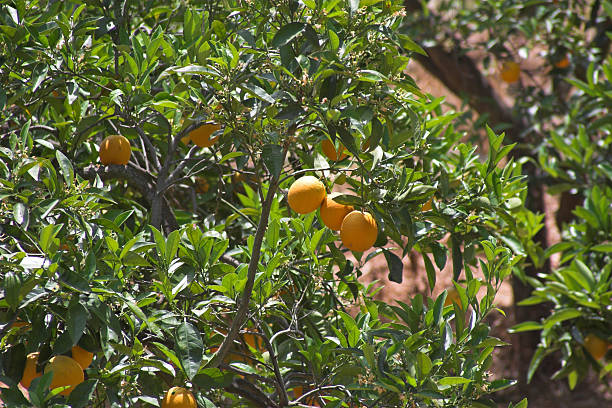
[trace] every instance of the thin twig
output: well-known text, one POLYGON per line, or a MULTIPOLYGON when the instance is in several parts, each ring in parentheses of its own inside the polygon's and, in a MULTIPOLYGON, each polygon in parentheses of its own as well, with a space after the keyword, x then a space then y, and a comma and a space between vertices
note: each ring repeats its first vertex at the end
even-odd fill
POLYGON ((285 386, 284 380, 280 372, 278 361, 275 354, 274 349, 270 341, 265 334, 260 326, 259 328, 262 333, 258 333, 265 343, 266 348, 269 352, 269 356, 273 366, 277 384, 277 390, 280 396, 280 406, 285 407, 288 403, 288 397, 285 386))

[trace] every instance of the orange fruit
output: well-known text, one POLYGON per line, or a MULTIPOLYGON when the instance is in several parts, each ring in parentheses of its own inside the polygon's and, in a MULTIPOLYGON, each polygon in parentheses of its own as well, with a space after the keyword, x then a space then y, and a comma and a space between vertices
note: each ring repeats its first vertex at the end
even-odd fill
POLYGON ((566 54, 563 58, 555 62, 554 65, 556 68, 563 69, 564 69, 570 66, 570 61, 567 55, 566 54))
POLYGON ((610 344, 606 341, 593 334, 588 334, 584 340, 584 346, 591 355, 595 360, 599 360, 604 357, 610 344))
POLYGON ((431 198, 426 202, 424 203, 421 209, 422 212, 430 211, 433 207, 433 198, 431 198))
POLYGON ((183 144, 188 144, 191 140, 190 136, 188 135, 186 136, 185 136, 180 139, 183 144))
POLYGON ((119 135, 110 135, 104 139, 100 145, 99 155, 101 163, 104 165, 114 164, 121 165, 126 165, 129 161, 131 154, 131 148, 129 140, 123 136, 119 135))
POLYGON ((257 175, 253 174, 248 174, 237 172, 235 172, 232 176, 232 183, 236 184, 240 184, 244 182, 246 183, 253 184, 258 184, 260 183, 260 179, 257 175))
POLYGON ((83 370, 77 361, 70 357, 62 355, 58 355, 51 358, 44 370, 45 374, 49 372, 53 373, 50 389, 54 389, 59 387, 70 386, 70 387, 60 392, 61 395, 68 396, 76 386, 84 381, 84 375, 83 370))
POLYGON ((28 354, 26 358, 26 362, 20 383, 24 387, 28 389, 33 379, 41 376, 43 374, 37 370, 37 365, 40 352, 34 352, 29 354, 28 354))
POLYGON ((93 359, 94 354, 84 349, 77 345, 77 346, 72 347, 71 351, 72 353, 72 357, 81 367, 84 371, 90 365, 93 359))
POLYGON ((221 125, 214 123, 207 123, 190 132, 188 136, 193 143, 200 147, 210 147, 218 140, 218 136, 211 138, 211 135, 218 130, 221 129, 221 125))
POLYGON ((507 83, 513 83, 519 80, 520 74, 520 68, 519 64, 513 61, 504 61, 501 66, 500 71, 500 75, 502 80, 507 83))
POLYGON ((322 150, 324 154, 329 160, 336 161, 342 160, 348 156, 348 155, 344 146, 342 143, 339 143, 337 149, 331 141, 327 139, 324 139, 321 145, 322 150))
POLYGON ((295 399, 299 398, 303 395, 304 391, 302 386, 297 386, 293 388, 293 395, 295 399))
POLYGON ((362 145, 361 150, 365 152, 369 150, 370 146, 371 138, 370 136, 362 145))
POLYGON ((320 216, 325 226, 332 230, 340 230, 344 217, 355 209, 351 206, 338 203, 333 199, 341 194, 336 192, 335 192, 325 197, 320 208, 320 216))
POLYGON ((246 178, 244 174, 237 172, 235 172, 232 176, 232 182, 236 184, 241 183, 246 181, 246 178))
POLYGON ((326 192, 324 184, 314 176, 303 176, 294 182, 289 189, 288 196, 288 202, 291 209, 300 214, 307 214, 317 209, 326 197, 326 192))
POLYGON ((249 333, 244 333, 243 338, 246 344, 255 349, 262 352, 265 351, 264 345, 263 344, 263 340, 257 335, 249 333))
POLYGON ((197 408, 197 404, 194 397, 192 393, 184 388, 175 386, 169 389, 164 398, 161 405, 161 408, 197 408))
POLYGON ((20 328, 30 326, 30 324, 21 320, 16 320, 11 326, 11 328, 20 328))
POLYGON ((378 231, 376 222, 370 213, 357 210, 354 210, 345 216, 340 229, 340 236, 343 244, 349 249, 356 252, 362 252, 372 247, 376 241, 378 231))
POLYGON ((463 309, 462 302, 459 293, 455 287, 450 287, 452 288, 447 289, 447 296, 445 300, 444 307, 448 306, 453 305, 453 302, 457 304, 459 307, 463 309))
POLYGON ((196 192, 201 193, 199 194, 204 194, 209 191, 210 187, 210 185, 206 179, 202 177, 196 177, 196 192))

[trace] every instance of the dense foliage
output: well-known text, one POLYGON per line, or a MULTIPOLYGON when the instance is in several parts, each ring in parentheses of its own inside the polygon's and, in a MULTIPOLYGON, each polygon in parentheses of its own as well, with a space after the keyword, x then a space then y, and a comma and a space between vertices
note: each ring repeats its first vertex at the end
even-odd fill
POLYGON ((494 349, 507 344, 491 335, 487 317, 498 312, 493 301, 503 280, 513 275, 536 288, 524 305, 552 302, 553 310, 542 322, 521 322, 513 331, 541 330, 541 342, 527 375, 530 379, 545 355, 560 355, 562 367, 555 377, 567 377, 572 387, 594 366, 604 379, 612 369, 588 351, 587 335, 611 341, 612 168, 610 164, 610 56, 606 62, 599 27, 612 11, 609 1, 593 14, 584 3, 496 1, 438 1, 436 13, 414 13, 410 2, 372 0, 89 1, 18 0, 0 3, 0 365, 1 401, 7 406, 158 406, 172 385, 190 389, 200 406, 451 407, 496 406, 494 393, 515 384, 490 372, 494 349), (406 70, 410 59, 425 60, 446 45, 490 52, 481 69, 491 73, 498 62, 525 58, 538 49, 543 58, 536 74, 550 73, 550 85, 523 79, 511 87, 516 104, 488 117, 461 114, 420 88, 406 70), (353 254, 341 243, 338 233, 325 227, 317 211, 302 216, 289 209, 286 190, 302 175, 317 176, 328 190, 343 193, 336 200, 372 214, 379 229, 373 250, 353 254), (579 201, 574 217, 562 225, 563 241, 546 249, 535 240, 544 216, 524 208, 530 201, 525 166, 537 166, 536 181, 554 193, 572 193, 579 201), (430 291, 390 305, 377 299, 378 285, 358 280, 374 257, 387 263, 391 284, 402 282, 404 256, 415 250, 423 257, 430 291), (42 370, 55 355, 74 355, 75 345, 94 354, 84 381, 69 393, 49 388, 59 375, 42 370), (103 139, 121 133, 132 146, 128 165, 102 164, 99 157, 103 139), (533 277, 523 271, 530 265, 541 267, 555 253, 561 253, 559 268, 533 277), (432 297, 441 270, 452 270, 454 291, 432 297), (27 388, 22 383, 28 354, 38 352, 37 376, 27 388), (332 157, 322 149, 322 141, 331 142, 348 156, 332 157), (195 144, 204 124, 218 139, 195 144), (594 27, 594 39, 575 27, 594 27), (483 136, 487 141, 484 153, 475 146, 483 136))
MULTIPOLYGON (((33 2, 2 5, 2 145, 1 156, 3 307, 2 345, 3 399, 10 407, 27 403, 18 387, 27 354, 38 350, 40 368, 53 355, 68 354, 75 344, 96 354, 86 378, 68 397, 69 406, 157 404, 170 385, 189 386, 202 406, 284 406, 288 404, 339 406, 470 406, 512 382, 491 379, 487 373, 494 348, 504 343, 490 336, 485 317, 494 310, 493 299, 499 285, 521 258, 503 244, 516 233, 509 211, 521 211, 525 185, 516 162, 498 166, 511 147, 502 147, 502 138, 491 132, 488 158, 482 162, 453 126, 454 112, 443 113, 440 100, 429 99, 404 72, 410 53, 423 50, 397 30, 404 17, 400 6, 389 2, 238 2, 212 7, 208 4, 33 2), (370 211, 380 227, 376 250, 353 261, 314 214, 298 217, 287 210, 283 193, 295 178, 306 173, 318 175, 328 186, 345 185, 350 189, 339 200, 370 211), (402 281, 401 255, 414 249, 425 255, 431 289, 436 284, 436 271, 452 261, 456 282, 464 269, 460 304, 445 306, 446 291, 437 300, 417 295, 410 304, 388 305, 373 299, 374 289, 357 281, 364 264, 377 255, 388 259, 391 280, 402 281), (129 138, 133 153, 128 166, 96 164, 100 140, 116 132, 129 138), (204 122, 222 124, 220 140, 209 149, 181 143, 181 139, 204 122), (319 148, 324 139, 342 143, 351 153, 346 160, 328 163, 319 148), (422 205, 434 197, 433 209, 421 213, 422 205), (478 262, 485 278, 471 275, 478 262)), ((64 397, 48 390, 51 373, 35 379, 29 388, 29 404, 40 407, 61 404, 64 397)))

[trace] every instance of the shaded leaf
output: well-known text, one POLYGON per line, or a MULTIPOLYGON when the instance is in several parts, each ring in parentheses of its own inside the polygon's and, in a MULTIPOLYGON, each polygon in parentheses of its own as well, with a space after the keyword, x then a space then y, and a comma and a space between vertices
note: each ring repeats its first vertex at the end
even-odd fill
POLYGON ((187 378, 191 380, 197 375, 202 361, 204 345, 200 333, 194 326, 187 322, 182 322, 177 328, 175 332, 175 350, 177 357, 181 363, 181 367, 187 378))
POLYGON ((279 48, 287 44, 303 31, 305 30, 306 26, 304 23, 296 22, 292 22, 280 28, 275 35, 272 41, 272 46, 279 48))

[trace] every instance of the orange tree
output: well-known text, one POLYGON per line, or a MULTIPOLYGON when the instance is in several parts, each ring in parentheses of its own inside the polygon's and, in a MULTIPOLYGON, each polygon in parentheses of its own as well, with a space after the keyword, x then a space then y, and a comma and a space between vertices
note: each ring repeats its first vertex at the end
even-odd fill
POLYGON ((503 137, 488 129, 489 151, 482 156, 455 126, 458 114, 442 110, 442 100, 426 96, 404 71, 409 59, 424 50, 398 30, 405 18, 401 4, 390 1, 255 1, 75 2, 16 1, 0 5, 2 61, 0 67, 0 205, 1 233, 0 363, 1 399, 6 406, 164 406, 196 403, 200 406, 452 407, 495 406, 493 393, 513 385, 513 381, 489 376, 493 351, 505 343, 491 336, 486 317, 495 312, 494 297, 501 283, 524 257, 512 244, 520 239, 513 216, 523 216, 526 187, 521 164, 506 157, 513 145, 503 146, 503 137), (301 215, 290 210, 285 194, 304 174, 318 178, 327 190, 343 189, 333 200, 371 214, 377 229, 373 250, 351 254, 314 211, 301 215), (402 282, 402 258, 413 249, 423 254, 431 291, 441 270, 449 264, 460 301, 446 302, 446 291, 436 298, 418 294, 407 303, 386 304, 373 298, 376 288, 359 280, 364 266, 376 256, 387 261, 391 282, 402 282), (327 159, 320 145, 326 140, 349 153, 327 159), (85 371, 49 369, 49 361, 61 361, 85 371))
POLYGON ((551 301, 554 306, 553 310, 540 321, 524 321, 515 326, 512 331, 516 332, 540 330, 540 342, 534 354, 527 374, 529 380, 545 357, 558 351, 560 356, 561 366, 552 378, 566 378, 571 389, 584 378, 591 366, 598 371, 603 382, 609 378, 612 365, 605 357, 612 342, 612 244, 612 167, 609 160, 612 154, 610 134, 610 113, 602 113, 602 107, 610 107, 612 103, 609 92, 612 88, 612 58, 608 57, 601 66, 592 64, 588 81, 572 80, 579 90, 570 100, 576 108, 570 111, 560 130, 552 131, 550 143, 540 149, 539 158, 542 167, 551 177, 551 189, 570 191, 584 201, 572 211, 576 218, 563 225, 562 241, 547 248, 545 255, 559 254, 560 267, 547 274, 542 274, 539 279, 528 279, 534 287, 533 295, 521 301, 521 305, 533 305, 551 301), (565 132, 573 136, 563 139, 560 132, 565 132))
MULTIPOLYGON (((486 121, 498 131, 504 130, 510 142, 518 143, 510 156, 523 161, 528 182, 527 207, 534 213, 515 214, 521 233, 515 249, 530 256, 524 268, 517 269, 513 281, 514 299, 524 307, 514 308, 517 322, 528 321, 514 329, 514 352, 522 370, 521 381, 530 380, 545 355, 559 357, 555 363, 551 357, 546 370, 556 378, 567 377, 572 388, 587 373, 589 365, 600 371, 605 382, 611 366, 603 360, 591 359, 584 346, 588 335, 598 336, 603 343, 612 341, 610 293, 609 190, 612 185, 610 166, 610 50, 612 26, 612 4, 608 1, 519 1, 515 0, 422 2, 406 0, 407 19, 399 30, 424 46, 428 56, 414 55, 421 65, 464 101, 469 108, 464 118, 466 127, 481 128, 486 121), (540 221, 545 209, 544 194, 553 195, 561 204, 556 216, 557 226, 562 232, 563 243, 556 245, 547 244, 547 228, 540 221), (549 256, 562 251, 560 269, 551 271, 549 256), (555 304, 554 311, 540 305, 549 300, 555 304)), ((536 383, 534 393, 541 392, 536 383)))

